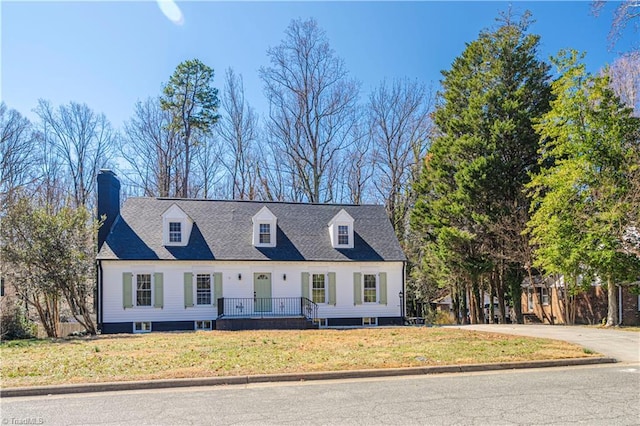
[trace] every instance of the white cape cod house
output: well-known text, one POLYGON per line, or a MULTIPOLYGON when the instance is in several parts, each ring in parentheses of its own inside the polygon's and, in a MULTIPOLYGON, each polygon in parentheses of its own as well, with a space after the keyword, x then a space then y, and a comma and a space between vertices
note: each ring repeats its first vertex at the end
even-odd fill
POLYGON ((106 219, 98 234, 98 322, 102 333, 124 333, 172 330, 298 328, 325 326, 368 326, 402 324, 405 256, 382 206, 366 205, 304 204, 300 203, 151 198, 127 198, 120 211, 119 197, 120 183, 112 171, 102 170, 98 176, 98 216, 106 219))

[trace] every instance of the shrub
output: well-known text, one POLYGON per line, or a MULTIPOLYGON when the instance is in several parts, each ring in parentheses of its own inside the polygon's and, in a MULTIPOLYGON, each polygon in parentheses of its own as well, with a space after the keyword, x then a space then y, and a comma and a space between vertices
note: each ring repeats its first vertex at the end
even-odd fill
POLYGON ((437 311, 434 319, 433 324, 440 325, 448 325, 455 324, 455 319, 451 313, 443 311, 437 311))
POLYGON ((35 323, 29 320, 24 309, 20 304, 14 303, 7 303, 2 307, 2 311, 0 315, 0 340, 26 339, 35 337, 37 331, 37 327, 35 323))

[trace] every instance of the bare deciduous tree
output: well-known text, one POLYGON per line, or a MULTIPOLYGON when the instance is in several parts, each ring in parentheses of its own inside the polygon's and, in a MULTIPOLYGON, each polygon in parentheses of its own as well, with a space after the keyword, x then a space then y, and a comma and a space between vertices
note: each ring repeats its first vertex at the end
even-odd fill
POLYGON ((278 158, 278 152, 270 145, 264 144, 256 147, 257 156, 256 167, 257 191, 257 198, 269 201, 282 201, 296 199, 296 197, 290 195, 287 191, 291 189, 291 183, 294 177, 289 174, 291 169, 282 162, 288 159, 278 158))
POLYGON ((50 126, 42 122, 42 127, 35 135, 39 148, 36 153, 37 158, 34 172, 39 177, 31 189, 33 197, 37 199, 39 205, 44 206, 48 209, 49 213, 54 213, 64 206, 66 201, 69 186, 71 186, 68 175, 65 172, 65 168, 56 148, 53 144, 47 142, 50 138, 49 132, 50 126))
POLYGON ((608 69, 608 73, 610 80, 610 84, 616 95, 620 97, 621 101, 633 109, 636 116, 640 116, 640 50, 635 50, 624 54, 616 59, 608 69))
POLYGON ((346 153, 344 160, 341 166, 345 173, 343 177, 346 180, 343 186, 347 193, 342 199, 354 204, 360 204, 372 201, 374 197, 371 190, 372 184, 372 178, 374 173, 373 156, 371 152, 371 140, 364 125, 361 123, 353 127, 352 132, 352 138, 353 142, 346 153))
POLYGON ((3 101, 0 106, 0 208, 6 208, 6 202, 13 192, 27 184, 33 180, 33 167, 36 159, 34 154, 35 146, 33 134, 29 120, 24 117, 16 110, 8 108, 3 101))
POLYGON ((255 199, 257 183, 255 145, 258 134, 258 118, 254 110, 245 101, 242 75, 236 75, 232 68, 226 70, 224 89, 221 104, 223 113, 218 125, 218 131, 224 143, 226 155, 223 156, 223 162, 230 176, 229 180, 231 190, 230 195, 232 199, 255 199))
POLYGON ((432 106, 432 95, 421 83, 404 79, 395 81, 390 84, 384 82, 371 94, 368 107, 371 136, 375 166, 375 187, 381 199, 385 204, 389 217, 399 237, 403 238, 408 214, 411 204, 410 183, 417 178, 421 161, 427 150, 430 135, 431 123, 429 116, 432 106))
POLYGON ((154 196, 169 197, 176 196, 182 184, 180 169, 178 163, 182 147, 176 132, 170 125, 172 118, 170 112, 161 109, 159 99, 155 98, 149 98, 143 102, 138 102, 135 107, 134 116, 124 125, 124 134, 120 144, 123 157, 130 166, 129 179, 142 189, 144 196, 154 196))
POLYGON ((87 105, 73 102, 66 106, 62 105, 55 110, 48 101, 40 100, 35 111, 40 118, 42 127, 47 127, 47 132, 42 133, 46 138, 46 143, 51 144, 62 161, 70 178, 73 187, 72 196, 76 206, 89 206, 93 204, 92 196, 96 185, 96 176, 100 168, 105 166, 114 140, 115 134, 104 114, 96 114, 87 105))
MULTIPOLYGON (((630 23, 637 32, 640 27, 640 0, 623 0, 616 3, 616 7, 613 16, 611 28, 608 37, 611 47, 613 47, 620 38, 630 23)), ((592 2, 592 11, 595 16, 599 16, 607 2, 603 0, 597 0, 592 2)))
POLYGON ((198 198, 225 198, 226 192, 222 187, 221 182, 224 177, 221 171, 221 160, 220 162, 222 148, 216 136, 212 135, 201 139, 195 147, 194 154, 195 175, 192 181, 191 196, 198 198))
POLYGON ((340 151, 349 144, 349 136, 359 91, 358 84, 350 78, 343 62, 331 48, 325 33, 313 19, 292 21, 285 33, 285 38, 280 45, 267 50, 271 66, 260 68, 260 75, 265 85, 265 92, 270 106, 266 129, 272 143, 279 147, 279 161, 288 169, 291 177, 292 194, 298 201, 321 202, 332 201, 328 172, 337 162, 340 151))

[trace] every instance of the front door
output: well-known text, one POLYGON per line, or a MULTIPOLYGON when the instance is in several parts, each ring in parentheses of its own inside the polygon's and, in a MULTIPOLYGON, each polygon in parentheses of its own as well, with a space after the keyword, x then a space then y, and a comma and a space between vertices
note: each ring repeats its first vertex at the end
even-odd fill
POLYGON ((527 298, 528 310, 529 312, 533 312, 534 308, 533 293, 534 290, 532 288, 528 288, 527 291, 527 298))
POLYGON ((271 276, 271 273, 254 273, 254 312, 272 312, 271 276))

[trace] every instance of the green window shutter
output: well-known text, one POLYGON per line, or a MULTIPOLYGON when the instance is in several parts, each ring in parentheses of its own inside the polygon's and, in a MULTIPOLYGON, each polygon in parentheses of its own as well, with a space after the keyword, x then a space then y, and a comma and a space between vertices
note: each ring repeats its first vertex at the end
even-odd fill
POLYGON ((379 303, 382 304, 387 304, 387 273, 385 272, 380 272, 379 275, 379 303))
POLYGON ((328 286, 329 294, 329 304, 336 305, 336 276, 335 272, 329 272, 328 274, 329 288, 328 286))
POLYGON ((212 302, 213 302, 214 306, 217 306, 217 301, 218 299, 223 297, 223 288, 222 273, 214 273, 214 298, 212 302))
POLYGON ((309 273, 307 272, 302 272, 301 275, 301 293, 303 298, 307 298, 308 299, 310 298, 309 279, 309 273))
POLYGON ((154 308, 163 308, 163 273, 154 273, 154 308))
POLYGON ((354 305, 357 305, 362 304, 362 288, 361 273, 356 271, 353 275, 354 279, 354 305))
POLYGON ((184 300, 185 308, 194 306, 193 301, 193 274, 189 272, 184 273, 184 300))
POLYGON ((132 273, 126 272, 123 275, 123 307, 124 309, 133 307, 133 303, 132 280, 132 273))

